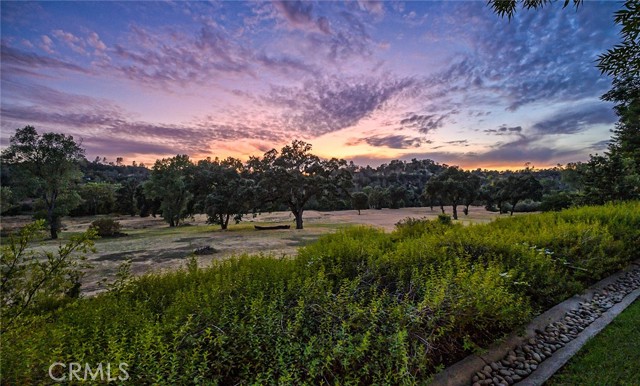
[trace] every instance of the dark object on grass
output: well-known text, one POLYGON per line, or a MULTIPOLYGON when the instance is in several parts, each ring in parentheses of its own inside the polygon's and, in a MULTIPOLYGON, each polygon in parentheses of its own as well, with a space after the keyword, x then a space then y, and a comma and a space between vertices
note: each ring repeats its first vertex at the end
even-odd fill
POLYGON ((205 246, 203 247, 202 247, 195 249, 193 253, 196 255, 209 255, 218 252, 216 249, 210 246, 205 246))
POLYGON ((284 225, 266 226, 262 226, 254 225, 255 229, 258 230, 269 230, 286 229, 290 229, 290 225, 284 225))

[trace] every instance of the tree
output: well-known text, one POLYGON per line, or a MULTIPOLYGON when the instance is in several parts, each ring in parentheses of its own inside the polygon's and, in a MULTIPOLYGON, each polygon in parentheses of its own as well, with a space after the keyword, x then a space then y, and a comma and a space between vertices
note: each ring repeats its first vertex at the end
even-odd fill
POLYGON ((497 206, 498 213, 503 213, 503 204, 506 199, 504 195, 506 182, 506 178, 492 178, 480 188, 480 196, 486 202, 485 209, 489 211, 495 211, 497 206))
POLYGON ((250 212, 254 206, 255 182, 249 178, 244 166, 240 160, 230 157, 222 161, 206 159, 198 162, 193 180, 194 184, 194 198, 196 210, 208 216, 208 223, 220 225, 222 229, 227 229, 230 218, 233 217, 236 224, 241 221, 243 216, 250 212))
POLYGON ((136 193, 137 189, 140 184, 140 180, 134 177, 130 177, 121 183, 119 188, 116 192, 116 205, 115 210, 119 213, 124 214, 128 214, 131 216, 135 216, 137 212, 136 203, 136 193))
POLYGON ((630 158, 626 158, 617 152, 613 152, 604 156, 597 155, 591 156, 590 161, 585 164, 582 164, 579 170, 582 178, 583 188, 583 203, 588 204, 603 204, 609 201, 631 200, 640 198, 640 170, 635 169, 635 165, 630 158))
MULTIPOLYGON (((405 206, 407 197, 407 189, 403 186, 395 184, 388 188, 389 196, 389 207, 392 209, 397 209, 405 206)), ((397 174, 394 174, 396 177, 397 179, 397 174)))
POLYGON ((177 155, 174 157, 156 161, 152 169, 149 180, 144 183, 144 193, 146 198, 153 199, 161 199, 161 205, 162 217, 168 223, 170 227, 178 226, 181 220, 188 216, 187 207, 189 201, 193 196, 188 190, 187 186, 188 173, 190 173, 193 166, 187 155, 177 155))
POLYGON ((0 185, 0 213, 4 214, 9 212, 17 208, 17 204, 14 193, 10 187, 0 185))
POLYGON ((517 203, 528 198, 531 199, 541 199, 543 189, 540 183, 530 171, 529 169, 524 169, 526 170, 518 175, 510 175, 505 181, 504 187, 499 194, 511 205, 510 215, 513 215, 517 203))
POLYGON ((434 176, 432 176, 426 184, 424 190, 422 194, 423 201, 427 203, 433 211, 433 204, 436 203, 440 207, 442 214, 445 214, 444 206, 446 201, 444 194, 443 186, 443 182, 439 179, 434 176))
POLYGON ((469 212, 469 207, 480 195, 480 191, 482 180, 480 176, 476 174, 472 173, 467 173, 467 177, 464 183, 465 187, 463 195, 462 202, 465 207, 463 210, 465 217, 469 212))
POLYGON ((329 160, 322 160, 317 156, 310 153, 312 146, 302 141, 294 140, 291 145, 283 147, 280 153, 274 149, 265 153, 262 159, 255 157, 250 158, 248 165, 256 177, 258 184, 258 190, 262 200, 273 207, 273 205, 282 204, 286 205, 293 214, 296 222, 296 229, 303 229, 303 214, 306 204, 311 198, 332 197, 336 198, 343 194, 348 195, 347 189, 352 186, 352 177, 345 160, 333 158, 329 160))
POLYGON ((388 207, 390 200, 389 190, 385 189, 380 186, 375 186, 374 188, 367 187, 363 190, 368 196, 368 206, 373 209, 380 210, 384 207, 388 207))
POLYGON ((116 201, 115 200, 116 191, 120 188, 120 185, 103 182, 90 182, 79 186, 78 192, 83 201, 82 204, 71 214, 90 215, 107 214, 112 213, 116 201))
POLYGON ((449 202, 452 207, 454 220, 458 220, 457 206, 462 203, 466 193, 467 185, 467 174, 463 170, 456 166, 451 166, 446 169, 434 177, 434 182, 440 190, 439 194, 443 201, 449 202))
POLYGON ((357 210, 360 216, 361 210, 368 209, 368 202, 369 198, 367 194, 363 192, 356 192, 351 195, 351 196, 354 209, 357 210))
POLYGON ((136 206, 139 211, 139 217, 147 217, 150 215, 155 218, 157 213, 160 213, 160 209, 163 201, 159 198, 155 198, 151 199, 145 195, 145 183, 142 183, 137 186, 134 194, 136 202, 136 206))
POLYGON ((612 85, 612 89, 602 96, 603 100, 616 103, 614 109, 619 118, 613 133, 609 148, 611 154, 616 153, 624 158, 628 158, 635 164, 636 170, 640 170, 640 74, 627 75, 614 78, 612 85))
MULTIPOLYGON (((552 2, 551 0, 489 0, 488 3, 495 13, 502 17, 506 16, 510 19, 514 16, 518 3, 521 3, 525 9, 538 9, 552 2)), ((566 8, 572 1, 576 8, 582 3, 582 0, 564 0, 563 8, 566 8)))
POLYGON ((24 171, 26 176, 34 183, 36 195, 40 198, 45 210, 45 215, 52 239, 57 239, 60 226, 60 218, 68 213, 72 209, 79 204, 79 197, 75 191, 75 185, 82 177, 77 163, 84 158, 84 150, 74 141, 73 137, 58 133, 46 133, 39 135, 34 127, 28 125, 22 129, 18 129, 15 135, 10 138, 10 145, 2 154, 3 161, 16 166, 24 171))
POLYGON ((640 5, 636 0, 627 0, 622 9, 616 12, 614 19, 615 23, 621 25, 622 43, 615 46, 599 56, 598 61, 598 67, 602 72, 615 77, 622 77, 630 75, 638 77, 640 74, 640 5))

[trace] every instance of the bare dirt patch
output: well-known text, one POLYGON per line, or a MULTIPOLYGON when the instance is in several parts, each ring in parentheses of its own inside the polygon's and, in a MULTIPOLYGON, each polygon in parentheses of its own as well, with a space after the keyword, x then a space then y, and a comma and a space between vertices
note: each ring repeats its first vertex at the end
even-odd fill
MULTIPOLYGON (((294 230, 294 216, 288 212, 263 213, 255 217, 249 216, 240 224, 230 225, 228 230, 221 230, 218 226, 208 225, 204 216, 198 216, 185 222, 185 226, 171 228, 160 218, 146 217, 110 216, 120 222, 126 237, 100 239, 96 241, 96 252, 87 257, 93 265, 85 277, 83 285, 85 293, 92 294, 105 289, 98 282, 103 279, 111 280, 120 264, 128 259, 132 259, 132 273, 137 274, 172 270, 184 265, 189 257, 198 249, 209 247, 214 249, 215 253, 196 256, 201 265, 207 265, 214 261, 244 254, 260 254, 276 256, 295 256, 298 248, 314 241, 323 235, 351 225, 367 225, 391 231, 397 222, 407 217, 422 218, 436 218, 440 212, 439 208, 400 208, 402 209, 362 210, 360 216, 355 210, 330 212, 304 211, 304 230, 294 230), (278 225, 292 224, 292 229, 256 231, 252 225, 278 225)), ((64 228, 59 241, 47 240, 38 248, 53 250, 73 234, 85 231, 97 216, 85 217, 66 217, 63 221, 64 228)), ((481 207, 472 207, 468 216, 461 215, 459 221, 463 223, 477 223, 488 222, 500 215, 488 211, 481 207)), ((33 220, 29 216, 2 217, 1 228, 18 228, 33 220)))

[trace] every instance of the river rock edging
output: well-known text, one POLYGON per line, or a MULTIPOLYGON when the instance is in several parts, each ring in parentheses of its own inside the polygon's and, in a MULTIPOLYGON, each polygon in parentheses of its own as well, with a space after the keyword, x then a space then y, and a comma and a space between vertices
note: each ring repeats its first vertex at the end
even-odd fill
POLYGON ((483 385, 540 385, 568 361, 590 337, 599 332, 640 295, 640 259, 632 263, 625 269, 600 281, 581 294, 568 299, 535 318, 526 328, 524 333, 511 335, 503 342, 480 354, 473 354, 440 372, 434 378, 433 385, 461 386, 466 385, 478 386, 483 385))

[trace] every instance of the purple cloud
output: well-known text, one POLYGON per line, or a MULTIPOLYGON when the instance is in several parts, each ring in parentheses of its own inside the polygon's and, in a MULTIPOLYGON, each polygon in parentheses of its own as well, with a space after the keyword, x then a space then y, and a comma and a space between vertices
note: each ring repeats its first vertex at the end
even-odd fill
POLYGON ((417 130, 422 133, 426 134, 439 128, 443 127, 447 120, 450 116, 456 113, 455 110, 447 113, 441 114, 432 114, 424 115, 412 114, 407 118, 403 119, 399 122, 403 130, 404 129, 413 129, 417 130))
POLYGON ((284 120, 289 128, 313 136, 317 136, 349 127, 354 125, 364 118, 369 116, 375 111, 382 108, 385 104, 416 84, 412 78, 396 79, 348 79, 332 78, 327 80, 319 80, 309 81, 302 87, 273 87, 271 93, 265 98, 265 102, 285 108, 284 120))
POLYGON ((3 69, 3 76, 13 73, 20 72, 22 68, 33 69, 47 69, 71 71, 86 74, 90 72, 88 70, 79 65, 50 57, 28 52, 8 46, 3 43, 0 47, 3 69))
POLYGON ((321 32, 327 34, 331 34, 331 29, 329 21, 326 17, 320 17, 314 20, 313 11, 313 4, 309 2, 305 2, 298 0, 294 1, 274 1, 273 4, 276 9, 288 22, 292 26, 296 28, 313 32, 321 32))
POLYGON ((585 130, 590 126, 596 124, 612 124, 616 122, 617 118, 613 110, 610 106, 599 104, 585 104, 574 109, 562 111, 551 117, 542 121, 535 123, 532 128, 537 132, 541 134, 574 134, 585 130))
POLYGON ((488 134, 499 135, 508 135, 517 133, 521 133, 523 129, 522 128, 521 126, 508 127, 505 125, 503 125, 496 129, 487 129, 482 131, 488 134))
POLYGON ((388 136, 376 136, 357 139, 347 143, 348 146, 352 146, 361 143, 365 143, 371 146, 378 147, 385 147, 393 149, 404 149, 420 147, 421 144, 429 141, 425 141, 421 138, 417 137, 412 137, 401 135, 390 135, 388 136))

